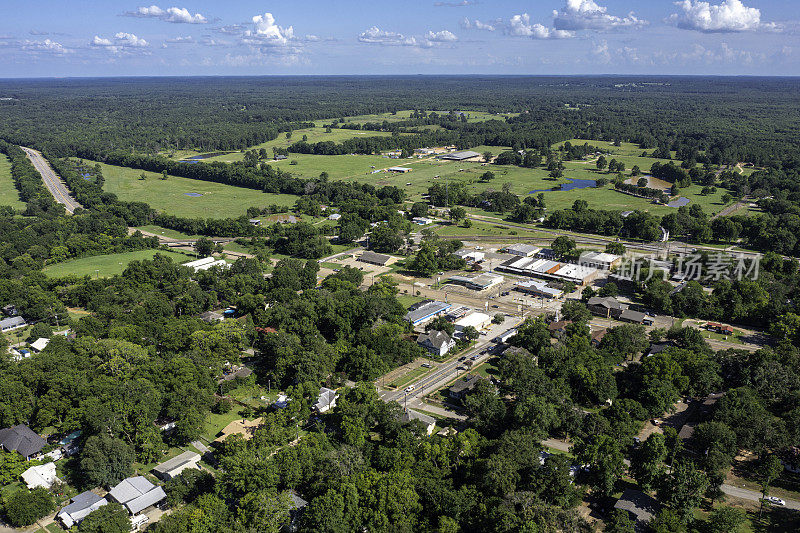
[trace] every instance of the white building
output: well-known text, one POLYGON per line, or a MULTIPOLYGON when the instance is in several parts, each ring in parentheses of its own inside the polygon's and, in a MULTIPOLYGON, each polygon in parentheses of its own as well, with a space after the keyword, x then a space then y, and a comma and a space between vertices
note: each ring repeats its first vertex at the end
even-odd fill
POLYGON ((319 413, 325 413, 336 406, 336 401, 339 396, 335 391, 322 386, 319 395, 318 400, 314 407, 319 413))
POLYGON ((610 270, 620 264, 622 257, 618 255, 602 252, 588 252, 581 255, 579 259, 579 264, 603 270, 610 270))
POLYGON ((462 249, 455 252, 454 255, 458 256, 468 262, 482 262, 485 258, 485 253, 483 252, 475 251, 467 249, 462 249))
POLYGON ((414 217, 412 220, 413 223, 419 225, 428 225, 433 223, 434 221, 433 219, 425 217, 414 217))
POLYGON ((30 348, 36 353, 38 353, 42 351, 46 348, 50 341, 50 339, 46 338, 38 338, 37 340, 30 344, 30 348))
POLYGON ((210 256, 208 257, 188 262, 181 265, 191 268, 196 272, 208 270, 214 267, 228 268, 228 265, 226 261, 222 259, 218 259, 218 260, 210 256))
POLYGON ((56 474, 56 465, 52 461, 44 464, 31 467, 22 473, 21 477, 29 489, 32 489, 40 487, 47 489, 51 488, 55 482, 60 481, 56 474))
POLYGON ((108 496, 122 505, 128 510, 130 514, 134 515, 145 509, 158 503, 167 497, 162 487, 158 487, 142 476, 135 476, 124 480, 110 490, 108 496))
POLYGON ((479 312, 474 312, 460 319, 454 323, 455 329, 458 332, 463 332, 464 329, 471 326, 480 331, 488 328, 491 323, 492 317, 486 314, 479 312))
POLYGON ((503 283, 505 279, 502 275, 486 272, 470 278, 471 277, 456 275, 450 277, 449 280, 454 283, 461 284, 469 288, 476 290, 486 290, 501 284, 503 283))
POLYGON ((23 327, 27 325, 26 321, 22 317, 16 316, 11 317, 0 320, 0 329, 3 333, 17 329, 23 327))
POLYGON ((509 259, 496 268, 498 270, 515 274, 569 282, 582 286, 598 278, 601 273, 597 268, 543 259, 527 257, 509 259))
POLYGON ((446 354, 456 345, 455 341, 447 333, 436 330, 430 330, 432 331, 420 335, 417 339, 418 344, 432 354, 440 357, 446 354))
POLYGON ((335 221, 341 219, 341 214, 338 213, 334 213, 328 216, 329 221, 330 220, 335 221))

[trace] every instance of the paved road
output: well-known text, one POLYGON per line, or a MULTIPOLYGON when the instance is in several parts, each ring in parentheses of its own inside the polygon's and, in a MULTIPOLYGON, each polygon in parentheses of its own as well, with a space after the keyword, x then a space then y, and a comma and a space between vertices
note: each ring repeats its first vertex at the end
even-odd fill
POLYGON ((474 347, 464 352, 460 353, 458 358, 452 358, 441 365, 434 371, 411 384, 415 388, 408 393, 402 390, 384 392, 381 396, 385 402, 396 401, 402 405, 410 407, 419 407, 423 402, 422 398, 428 394, 445 386, 459 375, 468 372, 459 369, 463 363, 457 359, 464 357, 470 358, 474 355, 479 355, 471 367, 475 367, 492 357, 491 353, 481 354, 485 349, 497 346, 490 341, 496 336, 520 324, 520 319, 508 316, 505 321, 500 327, 494 326, 487 335, 482 335, 474 347))
MULTIPOLYGON (((726 484, 722 484, 721 489, 725 494, 734 497, 757 502, 761 499, 761 492, 755 491, 726 484)), ((786 503, 785 507, 791 509, 800 510, 800 502, 794 500, 784 499, 786 503)))
POLYGON ((56 201, 64 206, 67 212, 71 214, 77 209, 82 207, 77 201, 72 198, 69 191, 47 161, 40 152, 26 147, 21 147, 35 168, 40 174, 45 185, 51 193, 56 201))

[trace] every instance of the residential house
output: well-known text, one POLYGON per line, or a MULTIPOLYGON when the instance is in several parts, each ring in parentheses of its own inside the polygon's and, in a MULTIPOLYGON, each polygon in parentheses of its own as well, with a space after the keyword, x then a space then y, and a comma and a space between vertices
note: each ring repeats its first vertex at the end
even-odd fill
POLYGON ((8 428, 0 429, 0 446, 8 452, 15 451, 24 457, 28 460, 39 454, 47 444, 45 440, 25 425, 18 425, 8 428))
POLYGON ((433 355, 439 357, 443 356, 449 352, 454 347, 456 343, 447 333, 436 330, 430 330, 432 331, 420 335, 417 339, 417 343, 433 355))
POLYGON ((319 394, 318 399, 314 406, 315 409, 320 413, 325 413, 336 406, 336 401, 339 396, 334 390, 322 387, 319 394))
POLYGON ((425 226, 431 224, 435 221, 433 219, 426 217, 414 217, 412 220, 413 223, 419 225, 425 226))
POLYGON ((30 344, 30 348, 32 349, 34 353, 38 353, 42 351, 46 348, 50 341, 50 339, 46 338, 38 338, 37 340, 30 344))
POLYGON ((21 477, 29 489, 33 489, 39 487, 49 489, 55 482, 60 481, 56 474, 56 466, 54 462, 49 462, 44 464, 31 467, 24 471, 21 475, 21 477))
POLYGON ((596 347, 600 345, 603 339, 607 332, 607 329, 601 329, 592 332, 590 341, 591 345, 596 347))
POLYGON ((647 525, 658 512, 660 508, 660 504, 655 499, 641 491, 629 488, 625 490, 617 502, 615 503, 614 508, 628 512, 630 516, 635 522, 637 530, 644 529, 647 525))
POLYGON ((17 316, 18 312, 16 306, 12 304, 8 304, 0 308, 0 310, 4 314, 9 317, 12 317, 17 316))
POLYGON ((156 486, 143 476, 136 476, 125 479, 110 490, 108 496, 125 507, 130 514, 134 515, 149 507, 155 505, 167 497, 162 487, 156 486))
POLYGON ((70 501, 71 503, 64 507, 58 512, 57 517, 62 522, 67 530, 78 524, 89 514, 94 511, 107 504, 107 500, 90 491, 86 491, 73 497, 70 501))
POLYGON ((20 328, 25 327, 27 324, 25 320, 22 317, 16 316, 11 317, 0 320, 0 330, 4 333, 20 328))
POLYGON ((190 451, 186 451, 158 465, 153 469, 153 473, 162 480, 166 481, 180 475, 184 470, 192 468, 199 469, 198 464, 201 458, 200 454, 190 451))
POLYGON ((622 321, 638 324, 653 325, 653 318, 646 314, 645 313, 628 309, 624 309, 619 315, 618 319, 622 321))
POLYGON ((330 220, 335 221, 340 220, 342 215, 338 213, 334 213, 328 216, 329 221, 330 220))
POLYGON ((436 420, 434 417, 409 409, 405 409, 400 416, 400 422, 405 424, 414 421, 419 421, 425 427, 427 435, 432 435, 436 424, 436 420))
POLYGON ((560 321, 552 322, 547 325, 547 328, 551 335, 556 336, 561 336, 566 333, 566 329, 568 325, 572 324, 572 320, 562 320, 560 321))
POLYGON ((449 397, 456 400, 461 400, 474 388, 481 377, 477 375, 470 375, 457 380, 449 389, 449 397))

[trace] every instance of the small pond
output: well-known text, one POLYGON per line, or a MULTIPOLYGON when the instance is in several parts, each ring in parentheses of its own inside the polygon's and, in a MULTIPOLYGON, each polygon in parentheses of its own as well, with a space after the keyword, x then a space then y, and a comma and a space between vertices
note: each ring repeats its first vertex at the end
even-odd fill
POLYGON ((571 178, 566 178, 569 183, 563 183, 559 186, 557 185, 550 189, 542 189, 529 191, 529 194, 533 194, 541 192, 547 192, 555 190, 566 191, 577 189, 592 188, 596 186, 595 180, 571 178))

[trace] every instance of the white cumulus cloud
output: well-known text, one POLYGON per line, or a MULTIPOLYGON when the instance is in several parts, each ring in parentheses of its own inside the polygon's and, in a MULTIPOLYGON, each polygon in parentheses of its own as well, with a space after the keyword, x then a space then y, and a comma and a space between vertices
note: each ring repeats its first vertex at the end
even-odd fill
POLYGON ((52 54, 57 55, 62 55, 70 52, 70 50, 66 48, 60 43, 50 39, 46 39, 42 41, 35 41, 27 40, 21 43, 22 50, 52 54))
POLYGON ((144 51, 150 44, 144 39, 139 37, 134 34, 125 32, 119 32, 112 38, 106 38, 95 35, 93 39, 89 43, 91 47, 101 48, 115 54, 126 53, 131 53, 135 51, 144 51))
POLYGON ((573 37, 574 33, 570 31, 549 28, 539 23, 531 23, 530 16, 526 13, 515 15, 510 19, 506 32, 511 35, 529 37, 533 39, 560 39, 573 37))
POLYGON ((451 32, 447 30, 443 30, 438 32, 428 31, 425 37, 426 41, 443 43, 448 42, 454 42, 458 40, 458 37, 451 32))
POLYGON ((646 21, 639 19, 632 13, 622 17, 609 14, 606 7, 599 5, 592 0, 566 0, 564 7, 553 11, 555 29, 571 31, 590 29, 595 30, 608 30, 616 28, 635 27, 646 25, 646 21))
POLYGON ((250 44, 254 44, 274 46, 284 46, 288 44, 290 40, 294 39, 294 30, 292 26, 286 27, 277 26, 275 18, 271 13, 267 12, 262 15, 257 15, 252 17, 253 29, 244 32, 244 40, 250 44))
POLYGON ((721 4, 713 5, 708 2, 696 0, 683 0, 674 3, 682 12, 673 14, 666 20, 680 28, 710 33, 715 32, 739 32, 765 30, 763 31, 773 31, 779 29, 775 23, 762 23, 760 9, 745 6, 740 0, 724 0, 721 4))
POLYGON ((156 18, 168 22, 175 23, 198 24, 204 24, 209 21, 202 14, 198 13, 193 14, 186 8, 171 7, 163 9, 156 5, 152 5, 147 7, 139 7, 136 11, 124 13, 125 15, 143 18, 156 18))
POLYGON ((497 21, 490 23, 483 22, 477 19, 471 20, 465 17, 460 23, 460 26, 465 29, 471 29, 487 31, 496 31, 498 23, 500 23, 503 21, 497 21))
POLYGON ((363 43, 397 46, 415 46, 418 44, 416 38, 412 37, 407 37, 400 33, 382 30, 374 26, 358 35, 358 40, 363 43))

